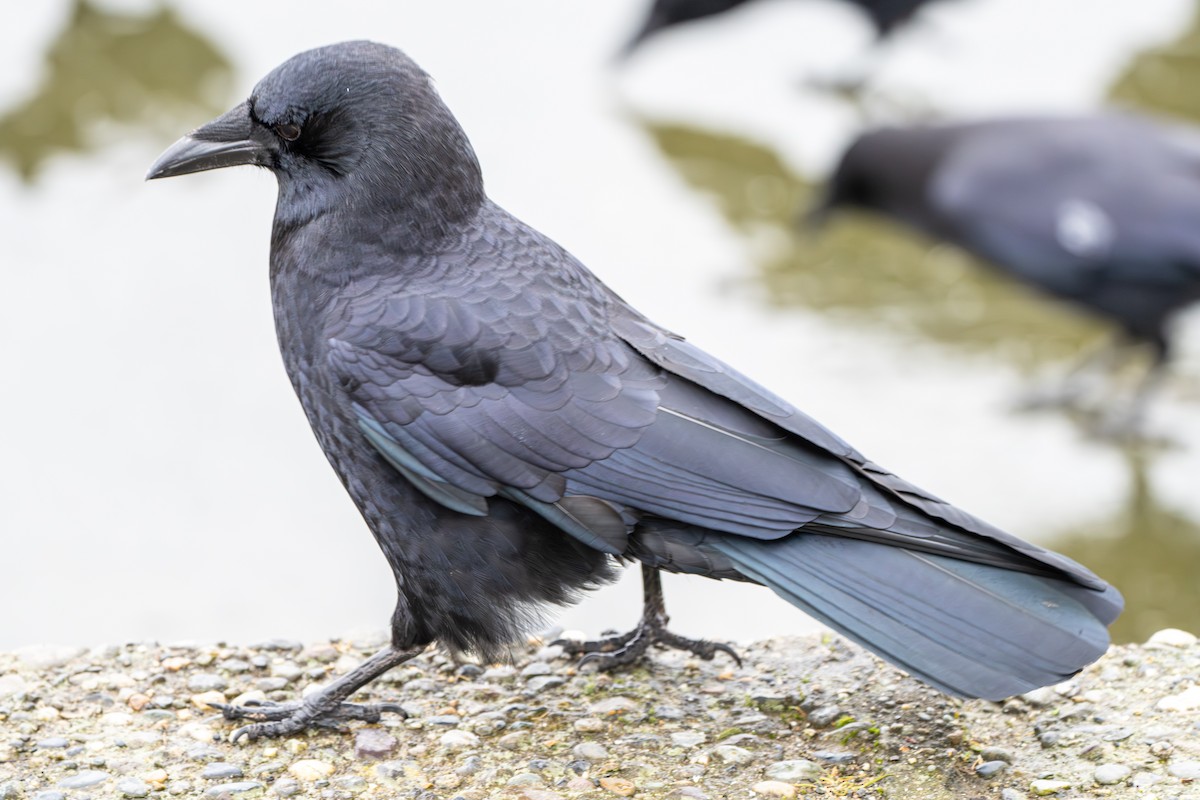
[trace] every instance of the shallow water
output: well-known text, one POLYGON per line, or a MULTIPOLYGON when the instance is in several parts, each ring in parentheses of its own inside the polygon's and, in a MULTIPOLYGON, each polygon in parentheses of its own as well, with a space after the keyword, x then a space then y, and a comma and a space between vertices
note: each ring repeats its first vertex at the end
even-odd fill
MULTIPOLYGON (((865 220, 841 220, 819 235, 795 233, 794 217, 848 136, 868 121, 1089 108, 1112 100, 1196 117, 1194 7, 1186 0, 1155 0, 1090 10, 1082 22, 1073 0, 961 0, 935 7, 888 45, 866 94, 854 99, 812 85, 855 67, 869 42, 867 27, 836 2, 770 0, 665 37, 617 69, 612 54, 635 24, 642 0, 400 3, 383 13, 371 4, 289 4, 287 15, 232 2, 128 2, 11 8, 16 23, 0 29, 0 263, 7 292, 0 327, 0 529, 5 547, 0 569, 0 648, 32 643, 331 636, 386 625, 393 594, 388 569, 316 447, 278 363, 266 290, 267 241, 274 189, 270 175, 241 169, 143 185, 145 167, 175 137, 241 99, 262 74, 300 48, 366 36, 404 47, 429 71, 476 145, 492 197, 567 246, 638 307, 795 401, 881 464, 1021 536, 1062 549, 1121 587, 1130 604, 1114 636, 1134 641, 1165 625, 1196 629, 1200 559, 1200 329, 1195 314, 1180 320, 1179 360, 1152 419, 1177 445, 1140 454, 1095 442, 1061 414, 1017 415, 1009 407, 1023 389, 1059 371, 1104 329, 995 278, 956 252, 865 220)), ((815 623, 760 588, 668 577, 667 600, 680 632, 734 641, 811 630, 815 623)), ((636 575, 565 612, 560 624, 591 632, 633 624, 640 607, 636 575)))

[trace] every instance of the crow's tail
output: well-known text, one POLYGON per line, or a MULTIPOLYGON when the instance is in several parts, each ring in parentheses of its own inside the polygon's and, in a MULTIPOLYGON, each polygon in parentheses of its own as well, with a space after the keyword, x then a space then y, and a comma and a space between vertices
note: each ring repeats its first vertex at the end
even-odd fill
POLYGON ((1106 626, 1119 612, 1123 603, 1117 589, 1092 590, 1063 579, 1030 574, 872 542, 815 534, 799 534, 770 542, 734 536, 707 537, 706 545, 722 553, 744 576, 767 586, 794 605, 925 682, 954 695, 997 700, 1064 680, 1101 656, 1110 644, 1106 626))

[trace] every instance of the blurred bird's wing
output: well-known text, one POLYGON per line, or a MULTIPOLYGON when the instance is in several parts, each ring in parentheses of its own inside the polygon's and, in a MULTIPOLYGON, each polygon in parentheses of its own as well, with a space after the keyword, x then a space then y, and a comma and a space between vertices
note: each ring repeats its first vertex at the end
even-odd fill
POLYGON ((1169 129, 1140 118, 1113 114, 1079 119, 1030 119, 971 126, 942 161, 927 190, 933 216, 942 232, 973 252, 1062 297, 1085 297, 1107 284, 1182 286, 1195 283, 1200 273, 1200 228, 1193 223, 1200 213, 1200 135, 1182 128, 1169 129))

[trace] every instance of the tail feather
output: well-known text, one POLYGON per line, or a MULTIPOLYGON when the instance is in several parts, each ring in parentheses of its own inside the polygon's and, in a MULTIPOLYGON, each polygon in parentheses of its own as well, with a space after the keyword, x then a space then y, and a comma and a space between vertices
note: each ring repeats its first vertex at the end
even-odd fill
POLYGON ((1102 610, 1121 607, 1120 595, 1112 587, 1100 593, 1066 581, 855 539, 801 533, 773 543, 727 535, 708 542, 748 577, 767 586, 793 604, 911 674, 944 691, 961 696, 1000 699, 1064 680, 1104 654, 1109 641, 1102 610))

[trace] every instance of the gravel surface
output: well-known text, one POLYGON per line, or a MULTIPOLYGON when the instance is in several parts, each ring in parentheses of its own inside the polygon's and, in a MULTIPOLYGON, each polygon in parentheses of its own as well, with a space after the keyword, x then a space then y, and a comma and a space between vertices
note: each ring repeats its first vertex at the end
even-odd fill
POLYGON ((230 744, 230 724, 205 705, 211 701, 292 700, 360 662, 381 645, 381 639, 312 644, 277 640, 254 645, 133 644, 88 650, 38 647, 0 655, 0 800, 167 797, 434 798, 549 800, 580 797, 777 798, 812 796, 930 800, 1057 798, 1200 799, 1200 647, 1194 635, 1164 630, 1143 645, 1115 646, 1105 658, 1065 684, 999 703, 954 700, 926 688, 838 637, 776 639, 743 647, 744 667, 659 651, 647 665, 611 675, 578 668, 556 648, 533 641, 507 665, 459 664, 436 650, 394 670, 355 699, 400 701, 410 716, 276 741, 230 744))

